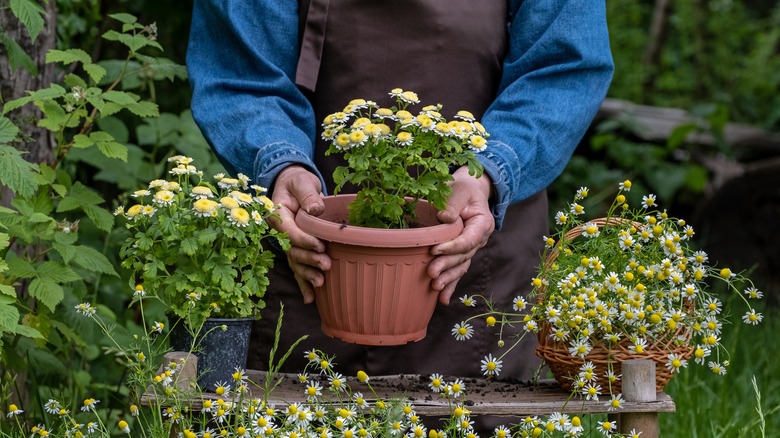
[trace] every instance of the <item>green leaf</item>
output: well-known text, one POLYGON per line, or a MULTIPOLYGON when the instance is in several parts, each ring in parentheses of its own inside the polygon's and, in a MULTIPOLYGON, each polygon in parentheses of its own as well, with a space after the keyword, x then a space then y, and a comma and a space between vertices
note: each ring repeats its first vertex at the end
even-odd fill
POLYGON ((123 121, 115 117, 104 117, 97 120, 98 127, 103 131, 112 135, 117 142, 124 144, 129 142, 129 130, 123 121))
POLYGON ((7 285, 0 285, 0 294, 16 297, 16 293, 15 289, 11 286, 7 285))
POLYGON ((102 94, 102 96, 105 100, 109 101, 114 102, 121 105, 131 105, 137 102, 140 98, 139 96, 133 93, 117 91, 108 91, 102 94))
POLYGON ((58 284, 50 279, 34 278, 29 285, 29 291, 30 295, 46 306, 49 310, 54 311, 55 307, 64 299, 64 289, 58 284))
POLYGON ((7 272, 8 276, 14 278, 33 279, 37 274, 35 267, 31 262, 24 258, 18 256, 12 252, 9 252, 6 256, 6 261, 9 268, 7 272))
POLYGON ((142 101, 136 103, 132 105, 127 106, 127 109, 137 116, 142 117, 159 117, 159 111, 158 107, 155 103, 147 101, 142 101))
POLYGON ((38 70, 36 64, 32 59, 17 42, 10 38, 5 32, 0 33, 0 45, 4 46, 5 48, 11 70, 14 71, 21 67, 25 68, 33 77, 38 76, 38 70))
POLYGON ((9 119, 0 115, 0 144, 10 143, 16 139, 19 132, 19 128, 9 119))
POLYGON ((72 88, 77 86, 85 89, 88 88, 88 84, 79 76, 74 74, 67 74, 64 78, 64 83, 72 88))
POLYGON ((98 148, 103 154, 105 156, 109 158, 116 158, 122 160, 123 162, 127 162, 127 158, 128 152, 127 147, 115 141, 112 135, 103 131, 96 131, 90 134, 90 139, 96 143, 98 148))
POLYGON ((60 63, 67 65, 77 62, 84 64, 91 64, 92 60, 89 54, 85 51, 81 49, 75 49, 59 50, 53 49, 48 51, 45 58, 47 63, 60 63))
POLYGON ((219 232, 215 229, 211 227, 203 230, 198 233, 197 234, 198 243, 203 246, 208 246, 212 245, 219 235, 219 232))
POLYGON ((67 90, 61 86, 57 84, 51 84, 50 87, 37 90, 29 94, 35 100, 50 100, 58 98, 64 96, 67 92, 67 90))
POLYGON ((65 324, 59 321, 52 320, 52 327, 61 333, 67 340, 71 341, 81 347, 86 347, 87 343, 82 336, 79 335, 77 331, 65 324))
POLYGON ((158 43, 143 35, 138 34, 134 35, 127 34, 118 32, 113 30, 110 30, 103 34, 103 38, 112 41, 116 41, 121 43, 128 47, 130 51, 134 53, 147 46, 151 46, 162 50, 162 47, 158 43))
POLYGON ((113 14, 108 14, 108 16, 123 23, 128 24, 132 24, 137 22, 137 18, 134 16, 128 13, 117 13, 113 14))
POLYGON ((183 79, 181 80, 187 79, 187 71, 185 66, 176 63, 170 59, 159 57, 161 58, 143 55, 137 55, 137 57, 144 65, 155 73, 155 78, 164 78, 172 82, 176 78, 183 79))
POLYGON ((97 64, 84 64, 83 67, 92 80, 96 84, 100 82, 106 74, 106 69, 101 66, 97 64))
POLYGON ((0 335, 4 331, 9 331, 15 333, 19 320, 19 313, 17 309, 13 306, 4 301, 4 297, 0 296, 0 319, 0 335))
POLYGON ((23 197, 28 197, 33 195, 38 186, 37 180, 35 176, 38 171, 38 166, 22 158, 22 152, 12 147, 4 145, 0 145, 0 183, 7 186, 15 193, 23 197))
POLYGON ((79 149, 85 149, 93 146, 95 143, 89 136, 82 134, 76 134, 73 139, 72 147, 79 149))
POLYGON ((70 264, 72 260, 76 255, 76 247, 72 245, 65 244, 57 242, 53 242, 52 247, 59 253, 63 260, 66 264, 70 264))
POLYGON ((39 212, 34 212, 28 219, 28 223, 34 224, 41 223, 54 222, 54 219, 49 216, 39 212))
POLYGON ((62 199, 57 207, 57 212, 61 212, 70 211, 88 206, 94 206, 103 203, 104 201, 98 194, 85 186, 80 182, 76 182, 71 188, 67 195, 62 199))
POLYGON ((72 117, 57 103, 53 101, 35 101, 36 105, 43 111, 45 118, 39 119, 37 126, 51 130, 49 131, 57 132, 66 127, 72 127, 70 121, 77 119, 72 117))
POLYGON ((44 26, 44 20, 45 10, 32 0, 11 0, 10 3, 11 9, 13 13, 23 24, 27 28, 33 43, 44 26))
POLYGON ((128 151, 126 146, 116 142, 106 142, 104 143, 98 143, 98 148, 103 154, 105 156, 109 158, 115 158, 127 163, 128 155, 128 151))
POLYGON ((93 205, 83 206, 82 209, 89 218, 90 218, 97 228, 107 232, 111 231, 114 225, 114 218, 113 214, 100 207, 93 205))
POLYGON ((198 250, 198 243, 194 237, 188 237, 190 238, 183 239, 181 243, 181 248, 183 252, 187 255, 191 256, 196 254, 198 250))
POLYGON ((73 263, 85 269, 90 271, 114 276, 118 276, 113 265, 104 254, 91 247, 80 245, 74 248, 76 253, 73 258, 73 263))
POLYGON ((55 261, 47 261, 40 264, 37 269, 37 277, 43 280, 50 280, 57 283, 65 283, 82 280, 81 276, 79 275, 70 268, 61 262, 55 261))
POLYGON ((41 332, 34 328, 22 324, 18 324, 15 330, 16 334, 32 339, 45 340, 45 337, 41 333, 41 332))

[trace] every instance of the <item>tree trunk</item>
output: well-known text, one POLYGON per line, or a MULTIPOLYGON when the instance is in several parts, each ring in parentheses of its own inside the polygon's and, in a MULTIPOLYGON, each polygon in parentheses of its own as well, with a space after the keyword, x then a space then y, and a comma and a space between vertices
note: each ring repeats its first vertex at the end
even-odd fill
MULTIPOLYGON (((22 68, 12 69, 5 47, 0 44, 0 104, 26 95, 26 91, 30 91, 48 87, 56 76, 55 65, 45 63, 46 52, 55 47, 56 35, 56 1, 50 0, 41 4, 45 11, 44 26, 34 42, 23 24, 14 16, 6 1, 0 5, 0 30, 17 43, 32 59, 39 73, 35 75, 22 68)), ((21 129, 22 140, 17 147, 28 152, 25 158, 29 161, 37 163, 52 163, 55 145, 54 138, 48 130, 37 126, 37 121, 42 115, 38 108, 33 105, 27 105, 6 115, 21 129)), ((29 401, 28 375, 22 372, 13 376, 10 401, 26 408, 29 401)), ((9 207, 14 194, 6 187, 0 185, 0 205, 9 207)), ((18 299, 23 302, 27 296, 26 282, 17 288, 18 299)), ((0 362, 0 377, 8 377, 5 373, 9 371, 0 362)), ((24 251, 30 248, 14 247, 14 251, 24 251)))
MULTIPOLYGON (((12 13, 9 7, 0 7, 0 28, 13 40, 17 42, 32 59, 38 70, 38 76, 34 75, 23 68, 12 70, 5 47, 0 45, 0 77, 4 79, 0 83, 0 99, 4 102, 25 96, 27 90, 36 90, 48 87, 56 76, 55 65, 45 63, 46 52, 55 47, 56 33, 56 2, 51 0, 40 4, 46 12, 44 18, 46 24, 33 42, 27 30, 12 13)), ((27 160, 38 163, 51 163, 54 147, 53 137, 47 129, 36 127, 36 122, 42 115, 35 105, 27 105, 8 115, 22 130, 25 141, 22 147, 28 151, 27 160)))
POLYGON ((655 82, 658 75, 659 63, 661 51, 665 41, 668 27, 667 24, 670 11, 670 0, 656 0, 654 6, 648 42, 644 56, 643 64, 645 65, 646 73, 643 79, 642 87, 643 93, 643 100, 647 102, 647 98, 653 94, 655 87, 655 82))

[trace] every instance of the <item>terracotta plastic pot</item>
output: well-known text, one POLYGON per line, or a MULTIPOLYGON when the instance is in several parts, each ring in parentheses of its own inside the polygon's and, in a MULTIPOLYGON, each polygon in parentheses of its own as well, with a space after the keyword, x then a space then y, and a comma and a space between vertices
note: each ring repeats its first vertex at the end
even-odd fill
POLYGON ((425 338, 428 324, 436 306, 438 294, 431 286, 431 279, 427 273, 427 265, 432 259, 430 247, 453 239, 461 233, 463 225, 459 218, 455 224, 440 224, 436 218, 437 210, 425 201, 419 201, 417 209, 419 227, 406 229, 377 229, 352 226, 347 223, 347 206, 356 195, 339 195, 325 198, 325 212, 316 218, 300 210, 296 217, 296 223, 303 231, 327 242, 327 253, 332 259, 331 269, 325 272, 324 286, 315 289, 315 300, 322 322, 322 331, 327 335, 348 342, 369 345, 399 345, 425 338))

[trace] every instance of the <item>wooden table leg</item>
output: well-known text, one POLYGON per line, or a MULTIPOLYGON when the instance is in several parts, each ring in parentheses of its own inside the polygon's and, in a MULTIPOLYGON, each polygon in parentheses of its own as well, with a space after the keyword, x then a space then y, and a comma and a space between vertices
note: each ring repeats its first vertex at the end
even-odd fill
MULTIPOLYGON (((656 382, 655 363, 649 360, 633 359, 622 363, 622 393, 624 400, 634 402, 651 402, 656 400, 656 382)), ((658 414, 654 412, 620 413, 618 431, 622 434, 628 434, 633 430, 642 433, 641 438, 659 438, 658 414)))

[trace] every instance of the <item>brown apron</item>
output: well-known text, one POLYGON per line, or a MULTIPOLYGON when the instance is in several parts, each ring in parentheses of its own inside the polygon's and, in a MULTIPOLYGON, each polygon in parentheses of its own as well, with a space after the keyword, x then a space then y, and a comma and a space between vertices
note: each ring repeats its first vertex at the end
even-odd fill
MULTIPOLYGON (((449 119, 458 110, 468 110, 479 118, 495 97, 507 42, 507 0, 310 0, 301 6, 303 38, 296 83, 308 92, 319 122, 326 115, 342 109, 353 98, 369 99, 390 107, 388 92, 394 88, 415 91, 424 104, 443 103, 443 115, 449 119)), ((457 298, 467 294, 480 294, 491 297, 501 309, 510 309, 514 297, 529 290, 547 230, 547 199, 544 191, 524 201, 509 206, 502 230, 494 232, 486 246, 477 252, 466 275, 462 278, 449 306, 438 305, 424 340, 395 347, 372 347, 345 343, 322 335, 316 305, 305 305, 284 256, 279 254, 270 279, 263 319, 256 323, 250 355, 249 368, 266 369, 280 302, 284 302, 285 320, 282 329, 281 352, 302 334, 310 336, 287 361, 284 370, 291 372, 301 372, 305 363, 302 352, 314 347, 336 356, 336 368, 347 376, 363 369, 371 375, 407 373, 480 376, 480 360, 489 353, 499 354, 495 328, 488 329, 483 321, 473 321, 476 340, 456 341, 451 333, 452 326, 485 309, 464 307, 457 298)), ((503 360, 502 377, 529 379, 539 362, 533 352, 534 339, 529 338, 503 360)), ((339 158, 323 156, 327 146, 319 139, 315 149, 315 162, 328 184, 329 193, 333 191, 332 170, 340 164, 339 158)))

